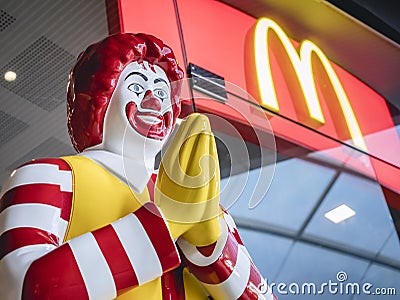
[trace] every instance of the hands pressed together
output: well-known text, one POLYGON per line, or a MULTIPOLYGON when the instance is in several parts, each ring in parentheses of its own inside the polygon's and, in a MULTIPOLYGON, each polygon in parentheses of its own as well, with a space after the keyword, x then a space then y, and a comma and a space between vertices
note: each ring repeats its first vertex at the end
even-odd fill
POLYGON ((220 183, 218 157, 215 140, 207 117, 197 113, 191 115, 181 123, 179 128, 162 160, 157 179, 155 191, 155 203, 160 208, 168 222, 169 228, 174 239, 181 237, 196 246, 203 246, 211 244, 217 240, 220 233, 218 218, 220 214, 219 201, 219 193, 220 183))

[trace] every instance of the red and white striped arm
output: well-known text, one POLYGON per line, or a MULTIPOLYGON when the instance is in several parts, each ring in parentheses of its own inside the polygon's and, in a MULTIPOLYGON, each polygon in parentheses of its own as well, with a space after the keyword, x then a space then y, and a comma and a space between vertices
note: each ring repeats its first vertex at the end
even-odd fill
POLYGON ((153 203, 147 203, 135 212, 94 232, 90 232, 73 239, 42 257, 33 262, 26 275, 23 292, 23 296, 27 299, 58 299, 69 297, 76 299, 112 299, 129 289, 147 282, 156 278, 180 265, 180 258, 167 226, 158 209, 153 203))
POLYGON ((252 261, 238 234, 235 224, 231 216, 225 211, 222 218, 220 217, 219 222, 221 233, 217 242, 209 246, 198 248, 182 238, 178 239, 178 246, 183 254, 183 258, 191 273, 200 281, 203 286, 212 297, 219 300, 246 299, 252 300, 257 299, 262 299, 269 300, 276 299, 270 290, 266 289, 264 280, 252 261), (264 294, 260 291, 260 287, 263 287, 264 294))
MULTIPOLYGON (((71 185, 67 188, 67 181, 60 183, 55 182, 55 173, 49 178, 40 177, 42 164, 34 164, 35 182, 25 171, 25 166, 17 170, 13 175, 2 199, 2 211, 0 215, 1 246, 2 256, 0 262, 0 299, 57 299, 61 298, 86 299, 112 299, 126 290, 149 281, 180 265, 180 258, 165 221, 158 209, 153 203, 147 203, 135 212, 98 230, 84 234, 61 245, 67 222, 63 218, 63 209, 56 211, 49 210, 47 206, 56 207, 44 186, 58 187, 59 193, 69 193, 69 208, 71 203, 72 173, 68 171, 71 185), (14 195, 27 186, 32 190, 19 200, 14 195), (32 205, 37 203, 41 209, 31 210, 32 205), (11 212, 19 205, 19 214, 11 212), (32 200, 31 193, 36 200, 32 200)), ((44 171, 49 172, 48 166, 44 166, 44 171)))
POLYGON ((0 203, 0 299, 21 299, 21 292, 25 275, 32 261, 44 255, 59 246, 63 239, 66 231, 71 207, 72 191, 72 174, 69 165, 61 159, 41 159, 25 164, 13 172, 3 188, 0 203))

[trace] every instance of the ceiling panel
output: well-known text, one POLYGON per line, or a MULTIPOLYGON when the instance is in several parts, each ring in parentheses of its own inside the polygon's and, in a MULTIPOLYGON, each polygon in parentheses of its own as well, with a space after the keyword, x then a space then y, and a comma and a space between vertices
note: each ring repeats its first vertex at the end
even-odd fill
POLYGON ((66 97, 67 83, 69 72, 78 54, 91 44, 98 41, 108 35, 108 28, 105 1, 91 0, 24 0, 14 1, 0 0, 0 43, 1 47, 0 60, 0 151, 1 155, 0 166, 0 184, 6 180, 12 168, 35 157, 56 156, 73 153, 68 135, 66 121, 66 97), (3 77, 6 70, 12 70, 18 75, 14 82, 6 82, 3 77))
POLYGON ((40 144, 32 149, 32 150, 7 166, 6 170, 10 172, 23 164, 33 159, 37 159, 45 157, 53 157, 69 155, 74 154, 74 150, 72 146, 61 141, 54 137, 50 137, 40 144))
POLYGON ((0 75, 8 71, 12 71, 18 74, 18 80, 10 82, 3 80, 0 81, 0 85, 19 96, 47 111, 51 111, 61 104, 65 104, 66 89, 69 72, 75 60, 75 57, 59 46, 42 35, 34 42, 11 60, 0 68, 0 75))
POLYGON ((15 17, 14 17, 5 11, 4 10, 0 10, 0 32, 2 32, 16 20, 15 17))
POLYGON ((28 124, 23 121, 16 118, 2 111, 0 111, 0 144, 4 144, 11 140, 12 138, 20 133, 29 126, 28 124))

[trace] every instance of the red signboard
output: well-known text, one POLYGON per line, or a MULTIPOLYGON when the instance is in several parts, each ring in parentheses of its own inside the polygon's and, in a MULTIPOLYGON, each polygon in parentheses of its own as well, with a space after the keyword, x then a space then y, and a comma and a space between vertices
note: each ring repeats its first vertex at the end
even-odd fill
MULTIPOLYGON (((326 61, 317 53, 318 46, 311 42, 287 40, 275 30, 264 31, 264 38, 268 46, 264 49, 269 65, 264 65, 256 60, 255 45, 258 41, 255 37, 256 19, 242 12, 217 1, 199 0, 186 1, 156 0, 149 5, 147 1, 140 0, 136 1, 119 0, 120 30, 127 32, 146 32, 158 36, 173 48, 182 64, 191 62, 225 78, 228 92, 236 93, 231 87, 236 86, 250 93, 254 98, 247 99, 264 107, 274 132, 278 136, 315 151, 322 151, 339 160, 353 161, 350 166, 371 176, 376 177, 392 190, 400 191, 398 180, 400 161, 400 142, 384 98, 343 68, 328 60, 326 61), (270 72, 272 83, 276 98, 276 106, 271 106, 260 94, 260 89, 266 84, 257 75, 257 68, 263 72, 270 72), (311 112, 302 78, 307 76, 313 80, 316 95, 314 99, 319 105, 321 119, 315 118, 311 112), (311 44, 317 47, 309 53, 309 57, 302 57, 301 48, 305 48, 311 44), (299 71, 296 60, 305 65, 310 64, 309 72, 299 71), (353 148, 352 153, 360 153, 349 157, 348 150, 340 144, 346 144, 353 148), (268 110, 273 111, 278 114, 269 114, 268 110), (287 45, 287 41, 291 43, 291 47, 287 45), (333 77, 337 78, 339 89, 336 81, 333 77)), ((226 105, 232 105, 239 110, 252 110, 251 105, 233 96, 229 96, 226 104, 214 103, 213 108, 214 112, 229 119, 241 121, 239 116, 229 110, 226 105)), ((210 111, 209 101, 197 100, 196 104, 201 110, 210 111)), ((283 32, 284 28, 277 24, 283 32)))

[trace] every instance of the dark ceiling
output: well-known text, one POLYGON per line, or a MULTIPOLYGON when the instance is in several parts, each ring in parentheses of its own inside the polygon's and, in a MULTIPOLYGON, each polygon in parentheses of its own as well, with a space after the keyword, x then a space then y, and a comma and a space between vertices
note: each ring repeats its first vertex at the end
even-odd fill
POLYGON ((400 44, 400 25, 399 0, 382 0, 378 1, 374 0, 354 0, 350 1, 336 0, 327 0, 331 3, 374 29, 399 44, 400 44))

